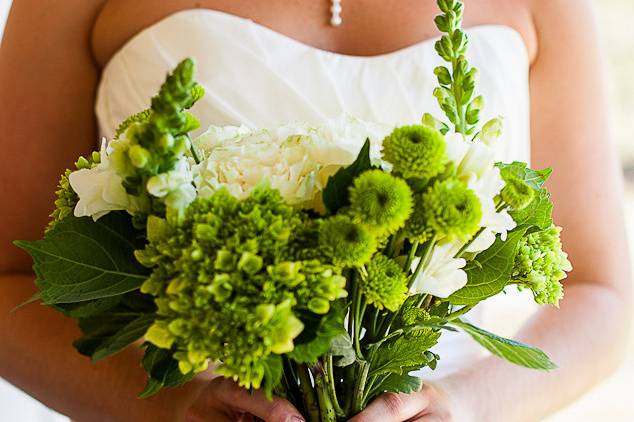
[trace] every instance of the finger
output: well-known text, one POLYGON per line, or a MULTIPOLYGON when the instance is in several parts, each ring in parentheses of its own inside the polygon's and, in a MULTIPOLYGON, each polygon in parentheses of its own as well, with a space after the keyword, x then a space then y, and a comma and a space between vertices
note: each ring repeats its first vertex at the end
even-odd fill
POLYGON ((194 406, 187 410, 185 417, 185 422, 234 422, 235 418, 228 415, 219 410, 215 409, 211 409, 205 406, 194 406))
POLYGON ((431 414, 423 416, 410 420, 413 422, 442 422, 442 419, 438 416, 436 415, 431 414))
POLYGON ((304 422, 304 419, 296 408, 287 401, 281 398, 275 397, 270 401, 266 398, 263 392, 258 390, 252 393, 243 388, 239 387, 238 384, 230 380, 224 379, 211 381, 218 383, 217 388, 213 388, 213 394, 215 398, 223 403, 230 408, 256 416, 268 422, 304 422))
POLYGON ((387 393, 380 396, 376 399, 364 410, 359 414, 352 418, 349 422, 371 422, 375 421, 388 422, 401 422, 416 416, 423 412, 429 404, 427 396, 419 393, 409 394, 403 394, 387 393))

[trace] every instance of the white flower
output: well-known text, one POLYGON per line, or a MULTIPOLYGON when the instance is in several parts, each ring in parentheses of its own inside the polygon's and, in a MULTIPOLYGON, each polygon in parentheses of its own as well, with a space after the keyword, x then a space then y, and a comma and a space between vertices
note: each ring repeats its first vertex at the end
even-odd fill
POLYGON ((193 166, 195 183, 200 197, 207 197, 220 188, 225 188, 237 198, 245 198, 259 183, 268 182, 272 188, 277 189, 289 204, 319 208, 319 193, 325 186, 329 177, 343 166, 348 165, 355 159, 367 137, 372 141, 372 154, 377 159, 380 154, 380 142, 390 129, 344 116, 319 127, 297 124, 288 124, 270 129, 250 131, 243 127, 223 128, 213 127, 195 141, 197 148, 204 153, 200 164, 193 166))
POLYGON ((196 196, 196 190, 192 183, 193 181, 193 175, 187 159, 183 157, 176 164, 174 169, 168 172, 153 176, 147 181, 146 188, 149 194, 159 198, 165 198, 164 201, 169 208, 180 209, 184 208, 192 202, 196 196))
MULTIPOLYGON (((410 289, 412 293, 424 293, 433 295, 437 297, 446 298, 467 284, 467 275, 462 268, 466 265, 466 261, 461 258, 453 258, 460 248, 460 243, 455 242, 452 242, 441 245, 435 246, 428 264, 421 271, 415 280, 410 289)), ((412 263, 412 272, 415 270, 421 258, 415 258, 412 263)))
POLYGON ((83 169, 72 172, 69 176, 69 181, 72 188, 77 194, 79 198, 74 210, 75 217, 91 216, 95 220, 114 210, 126 210, 131 213, 138 212, 142 207, 142 202, 137 197, 127 194, 122 184, 122 179, 110 164, 109 155, 110 151, 104 138, 102 142, 100 163, 89 169, 83 169))
POLYGON ((483 229, 482 233, 467 247, 467 252, 479 252, 485 250, 491 246, 495 240, 496 234, 500 234, 502 239, 506 239, 506 233, 514 228, 516 224, 506 210, 496 211, 494 200, 504 186, 504 182, 501 177, 499 169, 495 165, 495 159, 496 151, 492 139, 487 143, 480 141, 473 142, 467 141, 460 134, 452 133, 445 136, 447 147, 446 151, 449 159, 455 163, 458 177, 466 181, 469 187, 479 198, 482 210, 482 217, 480 225, 483 229))

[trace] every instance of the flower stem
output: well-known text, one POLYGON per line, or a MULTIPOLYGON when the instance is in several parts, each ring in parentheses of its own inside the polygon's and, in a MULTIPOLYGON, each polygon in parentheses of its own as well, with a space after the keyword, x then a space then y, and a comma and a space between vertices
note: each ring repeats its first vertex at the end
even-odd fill
POLYGON ((321 422, 319 405, 315 396, 315 392, 313 389, 308 367, 304 364, 299 364, 297 366, 300 383, 300 391, 301 389, 304 405, 304 410, 309 422, 321 422))
POLYGON ((363 410, 363 403, 365 395, 365 389, 369 368, 369 363, 365 361, 360 361, 358 365, 358 373, 355 380, 355 386, 353 394, 352 413, 356 414, 363 410))
POLYGON ((319 406, 320 422, 336 422, 337 419, 334 407, 332 402, 327 383, 326 374, 322 365, 319 362, 310 368, 315 382, 315 389, 319 406))
POLYGON ((326 358, 324 362, 324 371, 326 376, 329 394, 330 394, 330 398, 335 411, 336 415, 344 418, 345 414, 340 405, 338 401, 337 396, 334 376, 333 369, 333 359, 332 354, 327 354, 326 358))

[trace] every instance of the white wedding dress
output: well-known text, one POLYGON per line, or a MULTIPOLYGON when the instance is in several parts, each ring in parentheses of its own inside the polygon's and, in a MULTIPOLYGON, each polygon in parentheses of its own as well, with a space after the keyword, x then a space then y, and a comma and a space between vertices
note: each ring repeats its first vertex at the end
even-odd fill
MULTIPOLYGON (((157 91, 167 72, 185 57, 193 57, 197 63, 197 79, 206 89, 205 97, 195 105, 193 112, 201 120, 203 128, 209 125, 245 125, 255 127, 267 127, 290 121, 300 121, 316 124, 345 113, 366 120, 395 125, 417 123, 425 111, 442 117, 431 90, 437 85, 432 69, 442 63, 434 49, 434 40, 427 40, 391 53, 366 57, 337 54, 306 45, 247 19, 214 10, 195 9, 178 12, 141 31, 115 54, 103 71, 96 104, 96 113, 102 135, 111 138, 118 124, 129 115, 148 108, 150 99, 157 91)), ((501 114, 505 120, 504 138, 499 145, 499 159, 529 161, 530 140, 529 135, 528 54, 520 34, 510 27, 498 25, 480 25, 467 30, 470 39, 469 60, 480 72, 478 90, 486 99, 484 120, 501 114)), ((464 334, 445 332, 434 351, 442 357, 435 372, 423 371, 424 378, 439 377, 473 362, 482 351, 464 334)), ((35 408, 16 409, 22 420, 57 421, 57 416, 44 414, 35 408)), ((478 306, 468 317, 479 324, 490 302, 478 306)), ((0 393, 11 394, 10 387, 0 382, 0 393)))

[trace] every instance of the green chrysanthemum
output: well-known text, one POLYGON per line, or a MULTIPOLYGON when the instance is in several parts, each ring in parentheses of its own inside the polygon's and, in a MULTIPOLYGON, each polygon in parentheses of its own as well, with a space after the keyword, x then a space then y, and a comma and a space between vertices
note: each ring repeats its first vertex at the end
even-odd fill
POLYGON ((319 246, 322 251, 335 265, 343 267, 357 267, 362 265, 369 261, 377 246, 375 237, 362 225, 354 222, 351 218, 344 215, 337 215, 322 221, 319 231, 319 246))
POLYGON ((411 190, 405 181, 381 170, 371 170, 364 173, 355 179, 354 184, 350 190, 350 214, 359 222, 366 225, 377 233, 392 233, 401 228, 411 213, 413 200, 411 190))
POLYGON ((477 232, 482 215, 481 204, 475 193, 467 187, 465 183, 456 179, 448 179, 443 181, 437 181, 424 193, 417 196, 414 213, 408 221, 406 235, 413 240, 424 241, 434 235, 438 238, 449 237, 454 238, 467 239, 477 232))
POLYGON ((445 150, 447 146, 441 133, 430 127, 421 125, 412 125, 396 128, 383 142, 383 158, 393 165, 394 171, 400 174, 405 178, 417 178, 427 180, 437 175, 443 171, 448 160, 445 150))
POLYGON ((147 222, 148 246, 135 254, 141 263, 153 268, 151 275, 141 287, 141 291, 154 296, 159 316, 156 322, 147 332, 145 339, 162 348, 174 347, 180 370, 185 373, 204 370, 209 360, 223 361, 221 373, 238 381, 243 386, 257 388, 266 384, 267 365, 278 362, 280 354, 291 351, 302 328, 300 313, 326 314, 333 300, 346 296, 345 281, 338 268, 312 260, 287 261, 287 246, 293 239, 295 228, 304 226, 303 215, 286 204, 278 192, 265 187, 256 188, 245 200, 237 200, 225 190, 220 190, 209 198, 193 201, 179 221, 150 217, 147 222))
POLYGON ((563 295, 563 288, 560 281, 566 277, 566 272, 573 268, 567 258, 567 254, 563 252, 560 237, 561 228, 552 226, 547 229, 531 233, 525 236, 520 242, 514 264, 512 279, 522 287, 531 288, 536 302, 542 304, 551 304, 557 306, 563 295))
POLYGON ((525 182, 515 177, 505 178, 505 185, 500 194, 501 199, 513 209, 520 210, 529 205, 533 199, 535 194, 534 189, 525 182))
POLYGON ((386 308, 391 311, 396 311, 406 298, 408 288, 407 284, 408 282, 406 274, 402 271, 401 266, 393 260, 383 255, 379 254, 372 258, 367 265, 367 275, 363 277, 361 284, 361 288, 368 302, 379 309, 386 308))

